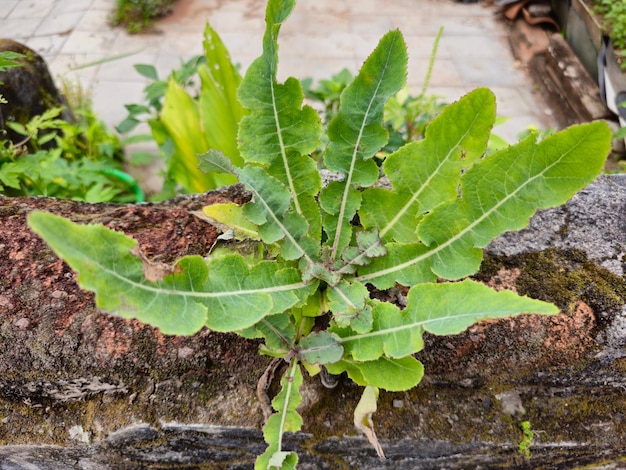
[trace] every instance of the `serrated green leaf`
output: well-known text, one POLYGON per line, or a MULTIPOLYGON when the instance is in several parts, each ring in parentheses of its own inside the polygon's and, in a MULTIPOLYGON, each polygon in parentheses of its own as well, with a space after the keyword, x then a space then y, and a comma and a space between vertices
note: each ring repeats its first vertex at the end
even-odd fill
POLYGON ((374 258, 384 256, 387 252, 387 250, 379 238, 377 228, 369 231, 359 231, 356 235, 357 246, 348 246, 342 253, 342 260, 345 265, 340 272, 354 272, 353 267, 366 265, 374 258))
POLYGON ((437 275, 449 279, 455 279, 474 273, 478 268, 482 259, 481 249, 503 232, 524 228, 536 210, 562 205, 579 190, 593 181, 603 168, 606 157, 610 149, 610 130, 604 122, 596 122, 587 125, 575 126, 549 137, 537 144, 533 135, 515 146, 509 147, 481 161, 463 175, 461 188, 462 198, 443 204, 426 216, 418 229, 418 235, 425 244, 437 246, 432 268, 437 275))
POLYGON ((302 384, 302 374, 297 360, 292 359, 289 367, 281 380, 281 390, 271 403, 276 411, 266 422, 263 429, 264 440, 269 444, 267 450, 256 459, 255 469, 265 469, 277 468, 281 469, 294 468, 297 463, 297 455, 292 452, 285 452, 282 447, 282 440, 285 432, 296 432, 300 430, 302 425, 302 419, 296 410, 302 399, 299 389, 302 384), (280 465, 280 467, 273 466, 280 465))
POLYGON ((205 325, 216 331, 233 331, 249 327, 268 315, 281 312, 293 306, 301 305, 317 287, 316 282, 306 285, 301 282, 298 270, 270 262, 263 262, 249 268, 241 255, 233 254, 207 261, 198 256, 183 257, 173 268, 137 258, 137 241, 100 225, 78 225, 58 216, 41 212, 32 212, 28 219, 30 227, 37 233, 79 274, 78 281, 84 289, 94 291, 98 307, 127 318, 135 318, 157 327, 167 334, 191 335, 205 325))
POLYGON ((378 168, 372 158, 379 149, 387 143, 388 133, 382 126, 385 102, 404 85, 406 78, 407 57, 406 46, 400 32, 396 30, 388 33, 381 39, 376 49, 367 59, 353 82, 345 88, 341 95, 339 112, 329 125, 328 131, 329 145, 324 157, 325 166, 330 170, 345 174, 345 179, 337 183, 343 194, 339 201, 336 219, 332 218, 326 221, 325 226, 326 232, 334 234, 332 245, 332 255, 334 259, 346 245, 340 241, 347 239, 343 232, 349 229, 348 221, 356 214, 356 208, 348 207, 348 201, 353 198, 359 187, 371 186, 378 178, 378 168))
POLYGON ((320 246, 308 234, 309 225, 305 218, 299 214, 291 207, 288 189, 281 182, 269 175, 261 168, 248 165, 238 172, 240 181, 248 187, 254 194, 253 201, 245 205, 244 212, 245 216, 253 223, 259 226, 259 234, 266 243, 272 244, 281 241, 282 256, 286 259, 297 259, 304 256, 307 260, 312 261, 311 257, 316 257, 320 246))
POLYGON ((361 203, 362 196, 359 191, 349 191, 344 197, 345 183, 336 181, 330 183, 320 191, 319 200, 320 207, 324 210, 323 221, 323 226, 328 240, 333 240, 336 242, 337 250, 343 250, 350 242, 352 238, 352 228, 350 221, 356 212, 361 203), (343 230, 338 238, 335 231, 338 229, 343 230), (340 222, 339 218, 341 215, 345 218, 340 222))
POLYGON ((373 324, 369 331, 363 334, 359 334, 346 328, 330 328, 341 337, 346 357, 351 357, 356 361, 372 361, 384 355, 394 358, 401 358, 419 352, 423 347, 423 341, 422 336, 423 328, 419 321, 402 311, 396 306, 386 302, 377 304, 372 310, 373 324))
POLYGON ((312 364, 327 364, 336 362, 340 360, 343 354, 343 347, 340 342, 340 338, 333 333, 326 331, 313 332, 301 339, 299 344, 298 355, 302 360, 312 364))
POLYGON ((389 287, 395 280, 408 279, 413 281, 409 285, 419 281, 416 277, 426 277, 429 270, 439 277, 450 279, 458 279, 476 272, 482 259, 482 248, 503 232, 524 228, 536 210, 557 206, 566 202, 570 197, 595 179, 602 169, 610 147, 611 134, 607 124, 600 122, 570 127, 537 143, 533 134, 518 144, 495 153, 474 164, 461 178, 461 197, 439 205, 420 221, 417 233, 424 245, 413 244, 408 249, 398 245, 388 245, 388 254, 359 269, 359 274, 356 279, 362 282, 371 282, 379 288, 389 287))
MULTIPOLYGON (((250 114, 242 119, 239 130, 240 150, 246 162, 269 167, 269 172, 284 185, 288 192, 288 201, 296 215, 307 220, 307 236, 319 242, 321 235, 321 215, 314 199, 321 187, 321 179, 315 163, 308 155, 318 147, 322 130, 321 121, 316 111, 309 106, 303 106, 303 92, 299 81, 291 77, 282 85, 276 79, 278 61, 277 50, 277 38, 282 23, 290 14, 294 5, 293 1, 269 2, 266 12, 266 30, 263 43, 263 55, 254 61, 248 69, 238 92, 240 101, 250 114)), ((299 251, 292 246, 293 251, 299 251)))
POLYGON ((436 281, 437 277, 432 271, 430 264, 426 261, 431 253, 428 247, 419 243, 407 244, 389 243, 385 245, 386 255, 371 260, 370 264, 358 267, 358 280, 372 283, 379 289, 389 289, 397 283, 406 286, 411 286, 419 283, 436 281))
POLYGON ((145 281, 142 261, 131 253, 137 246, 137 242, 121 233, 110 230, 100 225, 79 226, 63 218, 42 212, 32 212, 28 218, 29 226, 38 234, 79 274, 77 279, 82 288, 96 292, 96 303, 98 307, 128 318, 135 318, 159 327, 165 334, 193 334, 206 324, 207 307, 193 298, 175 294, 171 292, 188 292, 190 288, 201 290, 200 285, 205 284, 208 273, 205 262, 200 258, 181 260, 179 273, 156 282, 145 281))
POLYGON ((363 332, 367 332, 371 328, 372 322, 371 306, 365 303, 369 297, 369 293, 366 287, 360 283, 349 283, 346 281, 342 281, 336 285, 331 287, 327 291, 328 306, 332 313, 332 320, 340 327, 345 327, 349 326, 356 331, 363 332))
POLYGON ((438 335, 451 335, 460 333, 473 324, 483 320, 510 317, 527 313, 535 313, 547 315, 559 314, 559 308, 549 303, 521 296, 509 290, 496 291, 480 283, 468 280, 456 283, 426 284, 416 285, 409 290, 407 307, 404 312, 406 316, 414 318, 427 332, 438 335))
POLYGON ((223 233, 229 230, 233 231, 233 237, 238 240, 244 240, 249 239, 256 240, 260 240, 256 225, 250 223, 244 215, 244 208, 235 203, 225 203, 221 204, 213 204, 202 208, 202 211, 198 211, 197 215, 204 220, 210 223, 223 233))
POLYGON ((219 150, 212 149, 203 154, 198 156, 199 161, 198 168, 202 171, 206 173, 212 172, 236 175, 237 173, 231 159, 226 156, 219 150))
POLYGON ((319 262, 307 261, 301 260, 301 266, 303 281, 308 282, 314 279, 318 279, 326 283, 331 286, 337 285, 342 279, 341 274, 331 270, 326 266, 319 262))
POLYGON ((237 334, 249 339, 259 338, 263 338, 268 352, 275 354, 280 352, 284 355, 294 347, 296 336, 295 328, 288 313, 280 313, 278 314, 269 316, 260 321, 252 327, 237 332, 237 334))
POLYGON ((352 380, 359 385, 376 387, 389 391, 403 391, 411 389, 419 383, 423 376, 424 369, 422 363, 411 356, 398 359, 383 357, 373 361, 361 362, 343 360, 333 364, 326 365, 327 370, 332 374, 338 375, 345 371, 352 380))
POLYGON ((365 191, 363 195, 364 200, 359 216, 364 227, 378 227, 382 240, 412 243, 417 241, 416 229, 419 216, 443 202, 457 197, 461 170, 470 166, 485 153, 488 139, 495 120, 495 100, 492 92, 486 89, 477 89, 446 108, 428 127, 423 140, 409 143, 386 158, 383 167, 393 189, 372 188, 365 191))
POLYGON ((418 284, 409 290, 407 307, 402 311, 392 304, 382 303, 375 306, 373 312, 373 326, 370 331, 364 334, 357 334, 346 328, 333 328, 330 330, 341 337, 346 357, 351 357, 356 361, 370 361, 384 355, 394 358, 400 358, 416 353, 423 348, 422 332, 427 331, 433 334, 442 335, 458 334, 473 324, 483 320, 509 317, 527 313, 556 314, 560 311, 554 305, 541 301, 520 296, 511 291, 495 291, 484 285, 474 281, 466 280, 458 283, 434 283, 418 284))

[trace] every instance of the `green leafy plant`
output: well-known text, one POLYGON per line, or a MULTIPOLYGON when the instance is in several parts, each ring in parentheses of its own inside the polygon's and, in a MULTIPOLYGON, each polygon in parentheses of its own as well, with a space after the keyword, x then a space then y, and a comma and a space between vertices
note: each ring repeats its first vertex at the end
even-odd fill
MULTIPOLYGON (((0 72, 3 72, 10 68, 18 67, 21 64, 15 59, 21 59, 25 55, 11 51, 0 51, 0 72)), ((0 104, 6 104, 6 101, 0 93, 0 104)), ((4 84, 0 80, 0 85, 4 84)))
POLYGON ((248 69, 237 93, 247 113, 239 124, 239 150, 245 164, 239 168, 218 151, 209 151, 202 159, 202 168, 234 175, 250 191, 251 201, 244 205, 220 204, 207 207, 202 213, 235 242, 207 256, 187 256, 170 266, 148 260, 133 239, 99 225, 81 225, 45 212, 31 212, 28 223, 77 273, 81 287, 95 292, 99 308, 154 325, 167 334, 190 335, 204 327, 264 340, 261 352, 287 362, 280 390, 271 403, 275 411, 263 426, 268 448, 257 460, 256 468, 295 468, 298 456, 283 446, 283 435, 300 430, 303 423, 298 411, 304 368, 312 375, 324 368, 331 374, 345 374, 365 389, 355 413, 355 423, 383 455, 371 422, 380 389, 400 392, 419 384, 425 371, 414 355, 424 347, 422 334, 455 335, 478 321, 528 313, 557 314, 556 306, 507 291, 498 292, 467 278, 480 268, 483 247, 503 232, 523 228, 537 209, 561 205, 600 173, 609 150, 611 135, 606 124, 599 122, 573 127, 537 142, 533 133, 518 144, 484 157, 495 114, 495 100, 490 90, 478 89, 446 108, 428 127, 423 140, 409 143, 387 157, 380 168, 372 159, 389 139, 383 124, 385 102, 405 85, 408 52, 400 31, 386 33, 354 79, 342 92, 338 111, 326 129, 328 144, 319 163, 310 158, 322 139, 323 127, 319 115, 304 103, 299 80, 277 81, 279 30, 295 6, 295 0, 269 0, 262 54, 248 69), (395 286, 405 289, 404 308, 385 300, 384 291, 395 286), (324 165, 328 178, 324 182, 317 165, 324 165), (249 250, 250 242, 259 244, 259 249, 249 250))
POLYGON ((605 26, 615 48, 619 59, 621 68, 626 70, 626 64, 623 59, 626 52, 626 3, 612 0, 595 0, 595 11, 603 17, 605 26))
POLYGON ((174 0, 116 0, 116 8, 111 18, 111 22, 116 26, 123 25, 129 33, 139 33, 151 27, 154 19, 164 16, 172 12, 174 0))
POLYGON ((22 141, 15 144, 7 140, 0 140, 0 193, 12 196, 21 196, 41 195, 95 202, 115 201, 120 202, 143 201, 143 193, 133 178, 122 170, 122 148, 119 141, 94 114, 89 100, 75 92, 67 95, 77 99, 72 105, 75 122, 69 122, 60 118, 62 108, 49 109, 44 114, 34 117, 27 123, 7 122, 8 126, 25 137, 22 141))
MULTIPOLYGON (((443 33, 443 28, 440 28, 434 42, 429 59, 429 63, 422 87, 417 97, 411 95, 408 86, 405 86, 385 102, 383 127, 389 132, 389 140, 381 151, 380 159, 409 142, 422 139, 427 125, 442 111, 446 104, 438 96, 427 93, 438 49, 440 39, 443 33)), ((313 81, 310 77, 301 81, 305 97, 312 101, 321 103, 323 107, 322 111, 324 124, 328 125, 339 111, 340 98, 343 91, 354 79, 352 74, 348 69, 344 69, 329 79, 320 80, 316 88, 313 87, 313 81)), ((327 142, 322 142, 322 146, 326 146, 327 142)))
POLYGON ((529 421, 524 421, 520 423, 520 427, 523 436, 520 442, 519 447, 519 451, 525 458, 529 459, 531 455, 530 449, 533 443, 534 439, 534 432, 529 421))
POLYGON ((120 133, 129 133, 142 121, 147 121, 152 131, 152 138, 156 141, 167 168, 166 187, 172 187, 179 184, 185 192, 201 192, 233 183, 237 180, 234 176, 212 172, 204 173, 197 168, 198 155, 203 154, 210 149, 217 149, 230 158, 235 165, 241 166, 243 162, 237 144, 238 123, 243 115, 243 110, 237 99, 236 93, 241 77, 231 61, 227 50, 216 32, 207 24, 204 34, 204 45, 205 55, 191 59, 172 73, 167 81, 160 80, 154 66, 142 64, 135 66, 138 72, 152 81, 145 89, 147 105, 125 105, 130 114, 116 127, 120 133), (200 85, 197 96, 191 91, 198 80, 200 85))

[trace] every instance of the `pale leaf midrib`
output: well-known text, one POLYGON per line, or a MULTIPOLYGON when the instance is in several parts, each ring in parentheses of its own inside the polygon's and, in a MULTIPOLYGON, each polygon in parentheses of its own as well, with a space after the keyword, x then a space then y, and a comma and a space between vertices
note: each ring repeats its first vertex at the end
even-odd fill
POLYGON ((295 208, 298 214, 302 214, 302 212, 298 199, 293 178, 291 174, 291 169, 288 164, 287 157, 282 134, 282 130, 279 118, 279 111, 276 105, 276 100, 274 86, 275 71, 273 69, 269 79, 272 99, 272 108, 276 129, 276 133, 278 138, 281 156, 287 180, 289 185, 289 189, 293 199, 295 208))
POLYGON ((478 119, 478 113, 476 113, 475 117, 468 129, 450 150, 443 160, 442 159, 436 168, 416 192, 414 192, 410 199, 398 212, 391 221, 389 221, 385 227, 380 231, 380 237, 383 238, 386 233, 400 220, 425 189, 425 188, 429 187, 430 183, 439 173, 441 169, 450 159, 454 151, 461 146, 462 141, 469 135, 469 131, 478 119))
POLYGON ((510 310, 501 309, 495 312, 486 310, 478 312, 473 312, 441 318, 420 320, 398 326, 361 334, 340 338, 340 343, 346 343, 379 336, 391 335, 395 333, 413 329, 417 327, 421 327, 430 323, 440 323, 448 321, 453 321, 458 319, 475 318, 479 319, 496 318, 519 314, 532 313, 531 311, 519 310, 520 309, 510 310))
POLYGON ((207 292, 173 290, 154 286, 135 281, 119 274, 119 273, 99 263, 95 263, 101 271, 118 279, 124 284, 129 285, 130 287, 160 295, 177 295, 184 298, 212 298, 229 297, 242 295, 269 294, 289 291, 303 288, 308 286, 304 282, 268 287, 252 289, 244 289, 233 291, 207 292))
POLYGON ((353 148, 353 152, 350 165, 350 168, 345 180, 345 187, 341 202, 338 220, 331 255, 333 259, 336 259, 346 206, 349 192, 352 190, 351 185, 355 165, 359 147, 370 110, 384 79, 387 72, 393 47, 396 40, 394 36, 393 41, 388 50, 386 60, 378 81, 374 92, 371 97, 363 117, 356 142, 353 148))
POLYGON ((389 268, 355 277, 354 281, 366 281, 391 274, 402 270, 431 257, 450 246, 473 230, 473 229, 495 213, 503 205, 520 192, 532 182, 541 177, 555 166, 561 163, 561 161, 579 145, 585 139, 580 139, 579 143, 573 146, 550 165, 544 168, 542 171, 528 179, 496 204, 488 211, 483 213, 480 217, 470 224, 463 230, 440 245, 438 245, 431 250, 408 261, 389 268))

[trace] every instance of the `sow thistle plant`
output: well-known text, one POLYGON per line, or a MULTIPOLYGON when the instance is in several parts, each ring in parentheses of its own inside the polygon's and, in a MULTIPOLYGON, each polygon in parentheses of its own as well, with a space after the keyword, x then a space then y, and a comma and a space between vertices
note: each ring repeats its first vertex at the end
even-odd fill
POLYGON ((283 434, 300 430, 303 422, 297 411, 304 369, 313 375, 323 367, 331 374, 344 374, 365 389, 355 414, 355 423, 383 454, 370 423, 379 390, 402 391, 417 386, 423 375, 423 366, 413 355, 423 348, 423 332, 439 335, 457 334, 479 321, 528 313, 557 314, 556 306, 507 291, 498 292, 466 278, 479 270, 483 248, 502 232, 524 228, 535 210, 560 205, 593 180, 602 169, 610 145, 611 131, 601 122, 575 126, 539 141, 534 133, 515 145, 485 157, 486 146, 495 118, 495 99, 488 89, 477 89, 448 107, 429 125, 423 140, 408 143, 377 165, 374 156, 387 142, 389 136, 382 126, 384 103, 403 87, 407 72, 407 50, 400 31, 387 32, 341 97, 340 108, 327 129, 328 144, 319 162, 311 158, 323 135, 320 115, 304 104, 301 84, 294 78, 277 83, 279 29, 294 8, 295 0, 269 0, 262 54, 248 69, 237 93, 245 114, 239 125, 239 151, 245 163, 239 167, 215 150, 201 157, 201 169, 235 175, 252 197, 246 205, 220 204, 204 208, 203 214, 245 247, 255 240, 264 248, 251 254, 234 243, 207 256, 186 256, 170 267, 148 261, 135 240, 99 225, 80 225, 48 213, 32 212, 28 223, 78 274, 80 286, 96 293, 97 307, 127 318, 135 318, 159 328, 164 334, 191 335, 204 327, 264 340, 261 352, 286 361, 281 390, 271 403, 275 411, 263 426, 268 448, 257 460, 257 468, 294 468, 298 455, 283 448, 283 434), (407 287, 405 307, 373 298, 369 293, 399 286, 407 287), (319 168, 338 175, 325 185, 319 168))

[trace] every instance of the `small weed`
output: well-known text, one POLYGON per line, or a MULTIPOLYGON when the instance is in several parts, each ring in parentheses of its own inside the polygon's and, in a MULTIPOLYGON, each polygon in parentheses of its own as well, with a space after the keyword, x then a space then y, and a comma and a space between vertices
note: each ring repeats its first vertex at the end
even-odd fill
POLYGON ((123 25, 129 33, 133 34, 142 32, 151 27, 153 20, 171 13, 174 0, 117 0, 116 9, 110 21, 116 26, 123 25))
MULTIPOLYGON (((599 14, 603 16, 608 33, 616 50, 626 50, 626 2, 611 0, 595 0, 595 11, 599 14)), ((622 69, 626 70, 626 64, 622 59, 621 64, 622 69)))
POLYGON ((523 455, 525 458, 529 459, 531 455, 530 448, 532 446, 534 438, 534 432, 531 427, 531 423, 528 421, 524 421, 520 423, 520 428, 522 432, 523 436, 520 442, 519 447, 519 453, 523 455))

